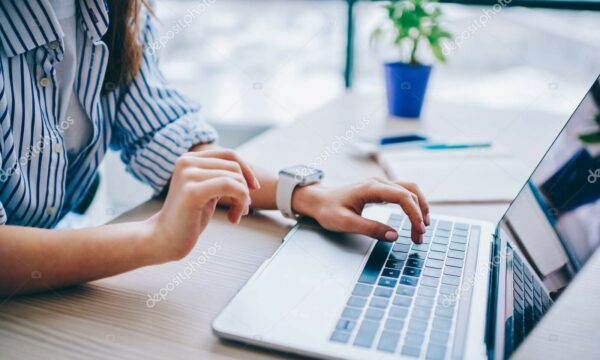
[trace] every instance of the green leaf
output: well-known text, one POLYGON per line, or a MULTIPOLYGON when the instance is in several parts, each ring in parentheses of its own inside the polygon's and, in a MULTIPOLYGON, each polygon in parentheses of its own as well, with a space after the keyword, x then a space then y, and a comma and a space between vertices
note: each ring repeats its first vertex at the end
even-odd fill
POLYGON ((586 134, 580 135, 579 138, 583 143, 590 144, 600 144, 600 130, 599 132, 586 134))
POLYGON ((440 62, 444 63, 446 60, 446 58, 443 52, 440 44, 438 40, 434 38, 429 37, 427 38, 430 44, 431 49, 434 55, 440 62))

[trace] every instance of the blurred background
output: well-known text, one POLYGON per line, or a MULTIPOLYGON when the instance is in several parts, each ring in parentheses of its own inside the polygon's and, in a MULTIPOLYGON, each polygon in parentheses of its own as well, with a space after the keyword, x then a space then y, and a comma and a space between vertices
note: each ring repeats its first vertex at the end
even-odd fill
MULTIPOLYGON (((201 104, 205 118, 220 131, 222 146, 236 147, 271 127, 289 124, 303 114, 321 106, 347 91, 384 94, 382 63, 391 53, 384 47, 370 45, 370 34, 384 19, 383 2, 359 1, 354 7, 354 46, 352 86, 346 89, 345 82, 348 5, 344 0, 158 0, 156 8, 164 41, 159 44, 162 70, 166 77, 183 92, 201 104)), ((563 116, 567 119, 600 71, 600 12, 506 7, 490 15, 491 7, 443 4, 443 23, 452 33, 461 35, 457 47, 448 53, 448 63, 435 65, 428 92, 428 102, 443 101, 465 105, 483 105, 488 107, 541 110, 563 116)), ((84 225, 101 224, 152 196, 150 189, 126 173, 116 153, 110 153, 101 169, 102 181, 94 202, 84 218, 77 219, 84 225)))

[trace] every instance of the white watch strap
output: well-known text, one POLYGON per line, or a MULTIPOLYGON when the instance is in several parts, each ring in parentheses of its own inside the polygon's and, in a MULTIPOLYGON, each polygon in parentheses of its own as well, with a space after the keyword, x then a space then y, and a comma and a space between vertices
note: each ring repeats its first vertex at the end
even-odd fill
POLYGON ((294 177, 285 175, 280 175, 278 181, 277 189, 276 194, 276 203, 277 207, 283 214, 285 216, 289 218, 298 218, 297 214, 294 214, 292 207, 292 197, 294 189, 298 186, 298 182, 294 177))

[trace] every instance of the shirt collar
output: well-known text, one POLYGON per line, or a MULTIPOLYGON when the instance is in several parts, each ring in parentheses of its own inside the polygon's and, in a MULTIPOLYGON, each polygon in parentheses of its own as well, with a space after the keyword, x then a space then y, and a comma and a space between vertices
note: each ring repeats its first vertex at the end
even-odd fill
MULTIPOLYGON (((47 0, 23 1, 15 0, 0 1, 0 44, 7 56, 11 57, 63 38, 64 34, 51 6, 47 0)), ((79 0, 78 13, 81 17, 82 22, 86 32, 92 41, 98 41, 107 30, 108 26, 108 12, 105 0, 79 0)))

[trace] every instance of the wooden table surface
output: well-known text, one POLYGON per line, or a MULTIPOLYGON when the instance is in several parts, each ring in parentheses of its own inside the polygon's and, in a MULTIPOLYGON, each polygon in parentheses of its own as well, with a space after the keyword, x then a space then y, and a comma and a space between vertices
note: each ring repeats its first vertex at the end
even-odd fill
MULTIPOLYGON (((219 340, 211 331, 211 322, 265 259, 272 255, 292 223, 271 210, 247 218, 238 226, 228 225, 223 211, 218 211, 192 253, 182 261, 150 267, 69 289, 33 296, 3 300, 0 304, 0 359, 56 358, 243 358, 248 359, 281 358, 284 354, 219 340), (153 294, 163 294, 159 301, 150 301, 153 294)), ((567 119, 538 112, 495 110, 457 104, 431 103, 422 122, 386 120, 382 97, 349 93, 287 126, 266 133, 239 148, 241 155, 253 163, 274 171, 295 163, 318 163, 326 172, 326 183, 333 184, 359 180, 368 176, 384 176, 374 161, 350 157, 346 138, 369 136, 386 131, 417 128, 450 136, 485 136, 518 154, 531 169, 567 119), (361 131, 349 137, 348 129, 359 122, 368 123, 361 131)), ((597 358, 600 353, 600 281, 600 257, 597 253, 517 353, 517 358, 597 358)), ((497 221, 507 206, 502 204, 480 205, 433 205, 435 212, 497 221)), ((116 222, 147 218, 161 207, 161 202, 154 199, 119 217, 116 222)))

